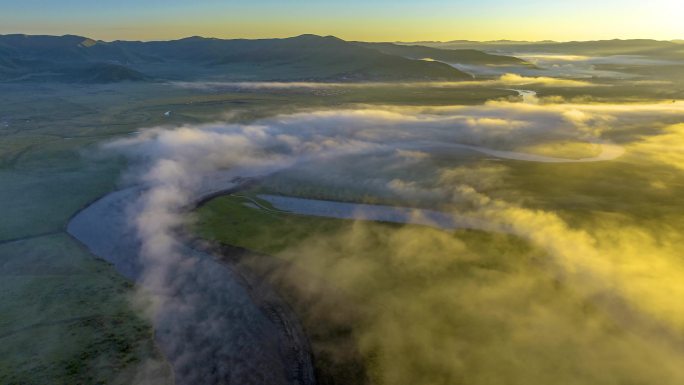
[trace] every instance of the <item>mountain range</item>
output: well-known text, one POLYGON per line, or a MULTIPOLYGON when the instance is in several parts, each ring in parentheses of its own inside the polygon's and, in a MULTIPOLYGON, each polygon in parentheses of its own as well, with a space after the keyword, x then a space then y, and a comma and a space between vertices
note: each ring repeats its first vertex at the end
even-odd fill
POLYGON ((551 53, 596 56, 623 55, 638 55, 658 58, 679 59, 684 58, 684 47, 678 39, 670 41, 646 39, 614 39, 610 40, 580 41, 559 42, 551 41, 528 42, 524 41, 514 41, 504 40, 481 42, 461 40, 457 40, 446 42, 432 42, 395 43, 404 46, 412 46, 416 45, 446 50, 456 50, 473 49, 493 53, 509 54, 516 53, 551 53))
POLYGON ((472 79, 470 75, 449 64, 525 64, 522 60, 512 57, 489 54, 471 49, 455 50, 381 43, 348 42, 332 36, 303 35, 291 38, 250 40, 246 39, 222 39, 195 37, 169 41, 120 41, 106 42, 73 35, 53 36, 12 34, 0 36, 0 82, 51 82, 103 83, 127 81, 193 80, 254 81, 454 81, 472 79))

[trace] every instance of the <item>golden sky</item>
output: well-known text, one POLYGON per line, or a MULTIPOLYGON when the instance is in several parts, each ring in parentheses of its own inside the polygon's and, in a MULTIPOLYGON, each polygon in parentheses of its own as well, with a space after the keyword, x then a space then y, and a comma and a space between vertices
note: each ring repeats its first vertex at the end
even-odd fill
POLYGON ((145 40, 178 38, 195 35, 227 38, 244 37, 248 38, 283 37, 307 33, 336 36, 350 40, 384 41, 453 40, 459 39, 480 40, 512 39, 517 40, 587 40, 621 38, 651 38, 667 40, 684 38, 684 23, 680 20, 684 12, 684 0, 623 1, 611 0, 523 0, 511 1, 495 0, 461 1, 430 0, 418 1, 359 0, 335 1, 292 0, 288 1, 261 0, 249 2, 210 0, 189 1, 175 0, 106 0, 95 2, 83 0, 54 1, 36 0, 14 1, 0 0, 0 33, 55 34, 77 34, 104 40, 125 39, 145 40))

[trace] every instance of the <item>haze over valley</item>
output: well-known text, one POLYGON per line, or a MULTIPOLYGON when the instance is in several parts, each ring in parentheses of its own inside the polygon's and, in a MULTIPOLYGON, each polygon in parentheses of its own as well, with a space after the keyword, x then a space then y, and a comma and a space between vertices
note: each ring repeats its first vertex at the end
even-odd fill
MULTIPOLYGON (((123 1, 130 7, 113 14, 108 3, 38 7, 36 2, 0 5, 0 10, 26 23, 25 29, 0 19, 0 159, 0 384, 304 384, 309 385, 526 384, 684 384, 684 259, 684 45, 665 13, 674 13, 680 5, 659 0, 650 14, 631 2, 624 3, 624 21, 641 12, 651 32, 616 34, 620 22, 604 16, 606 33, 587 20, 593 39, 566 39, 546 24, 532 40, 502 21, 512 40, 489 39, 490 33, 461 30, 478 20, 489 26, 501 14, 488 3, 463 5, 451 38, 441 38, 446 27, 438 13, 449 13, 451 5, 402 3, 382 10, 385 18, 406 29, 393 33, 375 4, 298 4, 288 10, 300 12, 297 34, 280 4, 234 5, 222 35, 212 22, 225 4, 138 5, 123 1), (362 40, 347 23, 372 18, 375 25, 362 40), (197 32, 180 37, 191 25, 197 32), (419 21, 426 31, 411 30, 419 21)), ((558 5, 498 4, 524 19, 534 11, 555 21, 558 5)))

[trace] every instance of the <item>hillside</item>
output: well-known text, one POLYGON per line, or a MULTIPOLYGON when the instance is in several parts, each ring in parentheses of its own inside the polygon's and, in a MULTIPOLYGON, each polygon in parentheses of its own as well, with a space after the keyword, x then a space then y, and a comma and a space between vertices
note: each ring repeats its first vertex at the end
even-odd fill
POLYGON ((147 42, 123 41, 105 42, 72 35, 52 36, 2 35, 0 39, 0 81, 47 81, 92 82, 135 81, 154 79, 165 80, 265 80, 358 81, 457 80, 471 79, 468 75, 444 63, 415 60, 350 43, 337 38, 306 35, 291 38, 250 40, 242 39, 228 40, 194 37, 179 40, 147 42))
POLYGON ((413 59, 425 59, 427 58, 448 63, 455 64, 492 65, 528 65, 524 60, 511 56, 495 55, 472 49, 443 49, 418 45, 404 45, 389 43, 374 43, 356 42, 358 45, 369 48, 374 49, 386 54, 401 56, 413 59))
MULTIPOLYGON (((484 42, 462 41, 438 42, 423 42, 419 45, 448 50, 474 49, 497 53, 525 53, 529 52, 538 53, 552 53, 597 56, 622 55, 645 55, 662 58, 684 58, 684 47, 674 41, 663 41, 647 39, 614 39, 612 40, 580 41, 562 42, 545 41, 539 42, 496 41, 484 42)), ((401 43, 402 46, 410 46, 417 43, 401 43)))

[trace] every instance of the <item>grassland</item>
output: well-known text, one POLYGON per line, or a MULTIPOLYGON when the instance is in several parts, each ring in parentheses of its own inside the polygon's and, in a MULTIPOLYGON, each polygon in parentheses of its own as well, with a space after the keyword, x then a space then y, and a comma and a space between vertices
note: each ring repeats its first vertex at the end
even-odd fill
MULTIPOLYGON (((196 212, 195 233, 221 246, 230 254, 232 245, 262 253, 240 259, 242 267, 267 277, 294 307, 311 339, 321 383, 430 384, 436 383, 471 384, 500 383, 510 378, 513 383, 601 383, 605 381, 647 383, 656 378, 666 383, 677 383, 670 371, 641 367, 640 352, 656 337, 643 330, 618 300, 599 298, 605 294, 582 295, 583 288, 566 281, 548 254, 515 236, 470 230, 446 231, 413 226, 311 217, 255 208, 248 203, 253 199, 269 209, 269 203, 258 200, 258 193, 272 193, 320 199, 444 208, 443 196, 407 199, 382 188, 396 177, 427 188, 439 183, 440 176, 451 175, 451 183, 470 184, 486 196, 526 208, 531 213, 552 213, 565 221, 568 231, 599 232, 597 250, 610 255, 621 241, 649 270, 661 253, 671 252, 679 264, 672 233, 682 226, 684 178, 680 170, 628 149, 625 155, 613 161, 557 164, 485 159, 469 152, 443 152, 399 168, 387 164, 392 158, 377 154, 336 158, 329 163, 306 164, 272 174, 249 192, 211 199, 196 212), (489 377, 482 375, 486 368, 496 368, 489 377), (450 358, 441 361, 435 350, 450 358)), ((625 145, 638 136, 659 131, 654 127, 621 127, 606 135, 625 145)), ((449 209, 469 209, 456 202, 449 209)))
POLYGON ((130 283, 119 277, 111 266, 94 258, 63 231, 69 218, 83 206, 114 189, 126 165, 124 160, 104 154, 99 146, 103 142, 137 132, 141 128, 163 125, 170 126, 227 120, 246 121, 305 108, 334 107, 366 103, 416 104, 421 98, 437 104, 458 102, 477 104, 491 98, 512 95, 510 91, 481 89, 449 90, 408 89, 396 93, 386 89, 351 90, 339 93, 288 91, 270 92, 191 90, 155 83, 125 83, 116 85, 0 84, 0 269, 3 275, 0 307, 0 332, 2 364, 0 368, 0 384, 54 384, 133 383, 136 376, 152 372, 159 383, 170 383, 170 372, 154 345, 151 326, 137 316, 128 301, 133 289, 130 283), (163 114, 172 110, 171 117, 163 114))
POLYGON ((148 383, 163 384, 170 380, 170 368, 161 360, 152 338, 152 328, 130 308, 127 295, 132 289, 132 285, 123 279, 105 262, 95 259, 64 233, 33 238, 29 241, 7 242, 0 244, 0 252, 2 256, 0 301, 2 305, 0 354, 3 358, 0 364, 0 377, 4 384, 92 384, 103 383, 126 384, 135 383, 138 376, 151 376, 148 383))
MULTIPOLYGON (((424 383, 483 384, 511 377, 515 383, 543 383, 549 379, 561 384, 584 383, 619 378, 628 382, 631 370, 621 366, 632 359, 626 356, 610 364, 600 360, 603 370, 595 371, 591 356, 623 355, 620 341, 636 347, 641 343, 624 325, 615 322, 594 300, 584 297, 554 274, 546 254, 514 236, 470 230, 444 231, 421 227, 309 217, 258 209, 247 205, 254 196, 248 194, 250 200, 237 196, 224 196, 212 200, 198 210, 195 230, 200 236, 225 246, 237 246, 268 254, 249 255, 239 260, 240 267, 257 273, 275 285, 300 317, 311 340, 318 378, 321 384, 419 384, 424 383), (482 370, 493 367, 497 369, 487 375, 482 370), (444 357, 436 357, 434 351, 443 351, 444 357)), ((658 375, 651 371, 640 374, 642 380, 658 375)), ((668 381, 667 373, 661 379, 668 381)))
MULTIPOLYGON (((370 321, 365 318, 385 295, 401 297, 411 290, 419 292, 428 285, 435 284, 441 280, 461 279, 465 288, 469 279, 476 279, 481 271, 525 268, 518 264, 523 260, 524 266, 530 267, 535 254, 525 242, 510 236, 463 229, 449 234, 435 229, 385 223, 367 222, 361 225, 356 221, 296 215, 250 207, 249 203, 255 200, 264 207, 273 208, 268 203, 249 192, 245 194, 219 197, 210 201, 199 209, 193 231, 203 238, 225 246, 235 246, 262 253, 245 257, 238 262, 242 267, 271 281, 294 308, 311 341, 319 384, 352 384, 385 383, 380 374, 385 368, 375 367, 387 364, 375 355, 392 354, 387 351, 369 351, 360 346, 359 339, 364 337, 361 329, 370 321), (422 273, 409 271, 394 259, 392 246, 388 241, 388 235, 401 236, 414 231, 439 238, 446 237, 462 247, 459 254, 445 270, 425 281, 422 273), (345 278, 328 276, 320 268, 341 262, 337 258, 347 259, 351 267, 357 263, 374 266, 372 278, 359 271, 359 278, 372 280, 361 285, 344 282, 345 278), (300 245, 310 245, 314 238, 323 242, 352 241, 344 238, 352 234, 367 234, 355 239, 354 252, 334 257, 300 245), (316 287, 312 294, 306 282, 316 287)), ((418 383, 429 383, 430 375, 417 366, 414 379, 423 376, 418 383)), ((452 251, 447 248, 439 253, 448 253, 452 251)), ((474 323, 467 327, 478 328, 474 323)))
POLYGON ((144 123, 145 117, 125 112, 125 103, 136 103, 120 89, 77 89, 45 86, 36 88, 3 86, 0 114, 1 127, 0 174, 0 254, 2 277, 2 299, 0 303, 0 337, 2 341, 0 380, 3 384, 56 384, 135 383, 146 375, 152 375, 151 383, 170 383, 172 374, 154 344, 152 328, 131 308, 129 297, 133 289, 132 285, 119 276, 111 266, 95 258, 63 231, 68 219, 84 205, 114 188, 123 163, 85 155, 84 151, 97 155, 96 143, 118 135, 124 135, 144 123))
MULTIPOLYGON (((0 88, 0 269, 2 275, 0 307, 0 384, 53 384, 132 383, 141 372, 153 373, 160 383, 170 383, 170 373, 154 344, 151 326, 136 316, 128 300, 133 288, 107 264, 94 258, 63 231, 70 217, 83 206, 117 187, 117 181, 127 166, 124 160, 102 152, 98 144, 153 126, 172 126, 220 121, 246 122, 280 113, 321 108, 353 107, 360 104, 425 105, 481 104, 490 99, 514 97, 513 91, 483 88, 378 87, 318 90, 255 90, 189 89, 156 83, 108 85, 2 84, 0 88)), ((588 223, 596 212, 629 215, 634 220, 677 222, 684 182, 673 170, 643 163, 638 158, 588 165, 549 165, 506 161, 503 183, 484 190, 494 196, 514 191, 528 207, 555 210, 574 224, 588 223), (652 187, 667 182, 667 190, 652 187)), ((302 315, 314 341, 319 367, 342 384, 363 383, 383 372, 388 362, 373 349, 358 345, 362 330, 348 325, 362 325, 374 307, 372 292, 393 294, 415 300, 408 289, 421 289, 421 277, 403 271, 389 259, 369 259, 389 269, 377 281, 331 282, 321 294, 334 300, 321 303, 321 296, 307 297, 285 277, 272 277, 302 315), (350 318, 326 319, 324 310, 339 305, 348 310, 350 318), (398 279, 411 281, 404 291, 398 279)), ((228 245, 238 246, 272 255, 315 276, 318 271, 296 263, 292 247, 308 245, 314 238, 329 239, 334 245, 338 234, 352 233, 357 224, 346 221, 268 213, 245 207, 239 198, 223 197, 209 203, 199 211, 199 229, 204 237, 228 245)), ((564 295, 542 294, 568 291, 539 271, 538 253, 516 237, 463 230, 452 234, 422 229, 437 238, 446 237, 461 245, 461 257, 436 275, 429 271, 431 282, 447 281, 447 273, 462 278, 464 289, 476 279, 496 279, 503 270, 524 269, 541 279, 534 302, 573 301, 564 295)), ((377 195, 370 185, 341 189, 334 179, 354 170, 357 176, 372 176, 374 159, 361 158, 347 161, 348 170, 315 181, 295 172, 277 174, 263 185, 270 191, 310 197, 377 202, 403 203, 395 197, 377 195)), ((540 95, 586 98, 592 100, 638 100, 682 97, 682 89, 654 85, 574 88, 539 88, 540 95)), ((476 155, 464 153, 436 158, 415 167, 392 171, 406 178, 429 180, 435 173, 426 172, 459 164, 472 168, 501 163, 480 160, 476 155)), ((384 235, 359 241, 366 252, 356 255, 355 263, 386 254, 385 234, 404 234, 398 225, 366 223, 368 233, 384 235)), ((498 337, 487 333, 473 310, 463 318, 463 337, 475 341, 480 337, 493 343, 498 337)), ((263 260, 245 260, 248 267, 266 270, 263 260)), ((415 376, 440 381, 416 368, 415 376)), ((390 300, 390 309, 401 313, 400 305, 390 300)))

